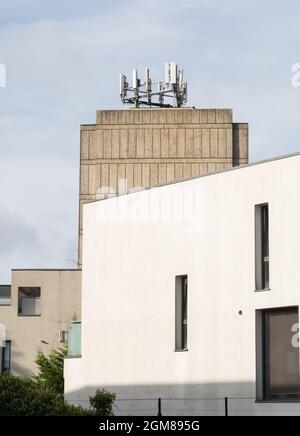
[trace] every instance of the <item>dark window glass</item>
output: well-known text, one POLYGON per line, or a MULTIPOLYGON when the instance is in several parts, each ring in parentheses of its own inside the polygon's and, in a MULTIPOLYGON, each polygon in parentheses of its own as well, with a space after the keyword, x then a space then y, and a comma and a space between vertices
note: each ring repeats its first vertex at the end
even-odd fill
POLYGON ((39 316, 41 313, 40 303, 41 291, 40 287, 19 287, 18 312, 18 316, 39 316))
POLYGON ((265 399, 293 398, 298 397, 300 393, 299 374, 298 314, 298 308, 287 308, 283 309, 269 310, 263 312, 263 333, 264 369, 265 399))
POLYGON ((12 304, 11 303, 11 286, 9 285, 0 285, 0 306, 4 306, 12 304))
POLYGON ((2 371, 3 373, 8 372, 10 372, 11 360, 11 342, 9 341, 5 341, 5 347, 2 348, 2 371))
POLYGON ((255 270, 256 278, 255 276, 256 286, 257 290, 269 289, 270 286, 269 281, 269 207, 267 203, 263 205, 257 205, 255 208, 255 270))
POLYGON ((188 280, 187 276, 176 276, 176 288, 175 309, 176 313, 175 320, 175 350, 186 350, 188 345, 187 342, 188 313, 187 305, 188 303, 188 280))
POLYGON ((269 212, 268 205, 261 206, 261 229, 262 235, 261 233, 262 247, 262 259, 261 257, 262 265, 262 289, 266 289, 269 288, 269 212))

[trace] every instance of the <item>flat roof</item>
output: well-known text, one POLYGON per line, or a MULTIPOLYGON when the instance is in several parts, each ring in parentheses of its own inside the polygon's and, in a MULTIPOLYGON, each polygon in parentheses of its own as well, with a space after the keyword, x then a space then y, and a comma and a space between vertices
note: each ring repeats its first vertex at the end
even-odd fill
POLYGON ((153 185, 154 186, 133 190, 135 191, 124 193, 116 193, 116 196, 100 199, 96 199, 87 201, 83 204, 85 205, 114 198, 132 194, 134 193, 141 192, 161 187, 165 186, 172 185, 188 181, 202 178, 209 177, 219 174, 226 173, 234 171, 241 170, 260 165, 272 162, 296 157, 300 157, 300 152, 293 153, 272 158, 241 165, 232 167, 227 169, 212 172, 201 175, 193 176, 170 182, 166 182, 161 184, 153 185))

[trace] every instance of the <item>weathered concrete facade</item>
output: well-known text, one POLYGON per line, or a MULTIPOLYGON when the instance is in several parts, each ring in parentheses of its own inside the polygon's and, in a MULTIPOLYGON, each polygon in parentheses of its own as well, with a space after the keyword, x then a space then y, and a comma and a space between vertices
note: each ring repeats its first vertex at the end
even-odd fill
POLYGON ((233 123, 232 109, 186 109, 142 109, 120 110, 98 110, 96 114, 96 124, 81 126, 80 192, 79 243, 79 264, 81 264, 81 245, 83 229, 82 220, 82 207, 85 202, 100 198, 105 194, 124 193, 138 187, 149 187, 190 177, 226 169, 234 166, 248 163, 248 125, 243 123, 233 123))
MULTIPOLYGON (((11 355, 10 370, 13 374, 25 376, 29 376, 36 371, 36 366, 34 362, 38 348, 47 354, 51 350, 64 344, 59 342, 59 332, 66 332, 70 321, 80 319, 81 317, 81 270, 12 270, 11 300, 10 305, 0 306, 0 324, 4 325, 6 332, 6 340, 11 341, 11 355), (21 316, 19 313, 19 288, 40 288, 40 314, 32 316, 21 316)), ((3 351, 0 347, 0 374, 1 372, 1 354, 3 351)))

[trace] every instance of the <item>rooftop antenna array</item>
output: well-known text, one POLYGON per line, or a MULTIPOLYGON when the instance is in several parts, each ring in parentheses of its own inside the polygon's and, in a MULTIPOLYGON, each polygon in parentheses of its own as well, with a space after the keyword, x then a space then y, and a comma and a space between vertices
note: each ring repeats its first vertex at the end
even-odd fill
POLYGON ((173 107, 181 107, 187 102, 187 82, 184 82, 183 75, 183 70, 178 70, 176 62, 170 62, 165 64, 165 80, 163 81, 152 82, 150 77, 149 68, 146 68, 144 82, 139 77, 136 69, 133 70, 132 85, 130 85, 125 75, 120 73, 120 96, 123 104, 132 104, 137 108, 142 105, 168 108, 173 107), (173 99, 172 103, 165 102, 166 99, 173 99), (156 90, 153 89, 155 86, 156 90))

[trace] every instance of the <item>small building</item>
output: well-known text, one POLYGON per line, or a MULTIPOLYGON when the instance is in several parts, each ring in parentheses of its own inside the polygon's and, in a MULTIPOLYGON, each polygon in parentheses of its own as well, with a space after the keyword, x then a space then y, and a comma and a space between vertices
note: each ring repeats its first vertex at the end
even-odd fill
POLYGON ((117 394, 116 413, 128 415, 157 414, 157 403, 161 397, 162 415, 224 415, 227 397, 228 413, 234 415, 300 414, 299 333, 300 277, 299 273, 300 219, 300 154, 297 154, 182 181, 84 205, 82 321, 81 354, 65 360, 65 396, 68 401, 85 405, 89 397, 99 386, 117 394))
POLYGON ((0 339, 4 343, 0 345, 0 372, 10 372, 16 375, 29 376, 37 370, 34 362, 38 350, 42 350, 46 354, 54 348, 66 345, 68 324, 81 318, 81 270, 46 270, 12 270, 12 279, 11 286, 0 286, 0 339))

